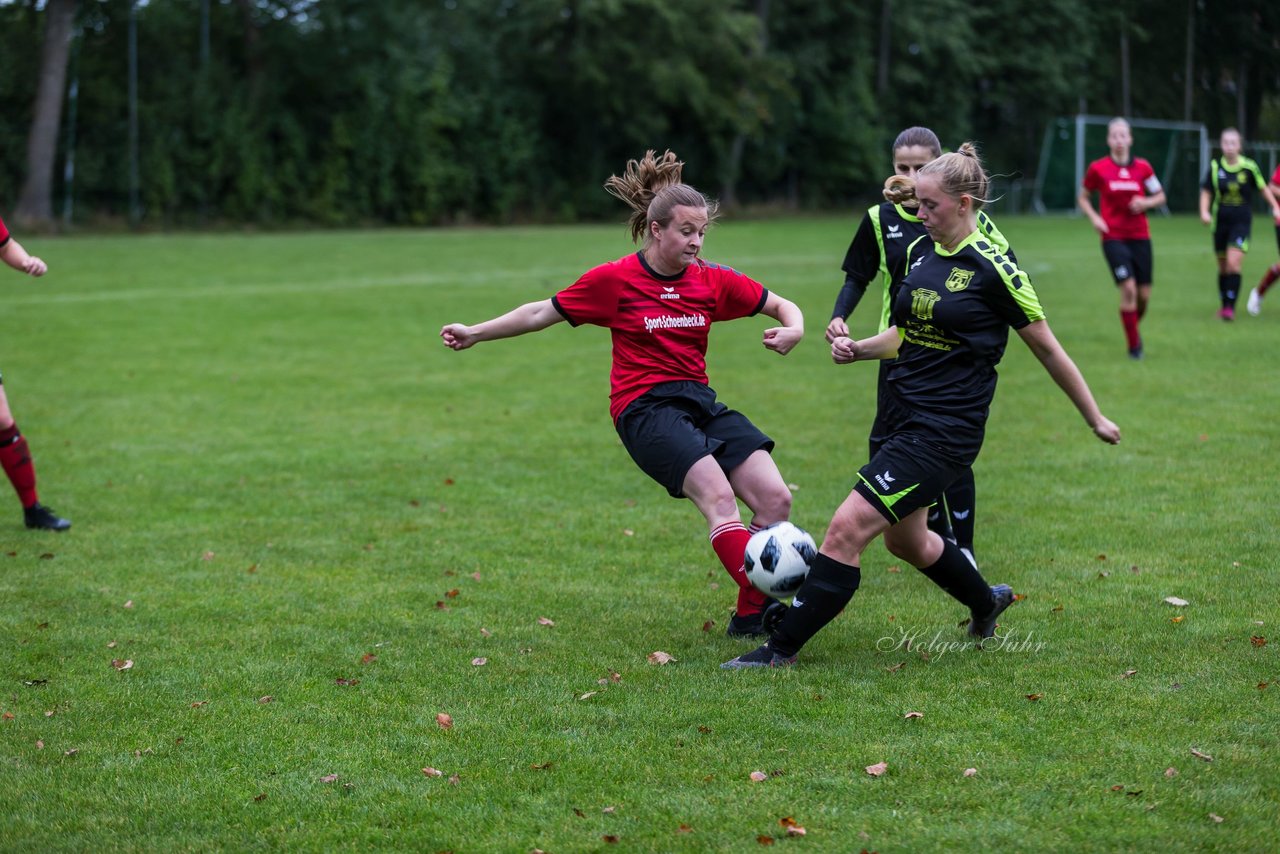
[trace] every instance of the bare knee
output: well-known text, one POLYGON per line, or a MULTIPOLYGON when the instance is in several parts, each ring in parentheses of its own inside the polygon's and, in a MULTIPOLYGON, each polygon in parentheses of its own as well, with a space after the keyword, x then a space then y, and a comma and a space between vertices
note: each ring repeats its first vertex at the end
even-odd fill
POLYGON ((766 525, 789 519, 793 500, 791 492, 784 483, 779 482, 768 488, 758 495, 757 506, 752 508, 756 520, 759 524, 766 525))

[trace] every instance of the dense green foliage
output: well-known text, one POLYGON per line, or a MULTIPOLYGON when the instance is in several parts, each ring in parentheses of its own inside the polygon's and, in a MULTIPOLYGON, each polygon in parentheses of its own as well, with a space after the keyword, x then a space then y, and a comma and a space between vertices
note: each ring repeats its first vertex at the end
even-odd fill
MULTIPOLYGON (((1114 289, 1088 223, 1049 217, 1000 221, 1035 283, 1056 332, 1125 436, 1116 448, 1097 441, 1024 345, 1011 340, 978 470, 978 556, 987 575, 1025 595, 1001 620, 1014 645, 989 651, 900 647, 904 630, 922 643, 960 641, 963 610, 877 544, 867 550, 858 596, 786 672, 724 672, 717 665, 751 647, 721 634, 733 597, 696 511, 642 476, 607 420, 608 333, 566 325, 454 354, 435 337, 444 321, 475 321, 554 291, 588 265, 627 251, 620 226, 28 239, 52 269, 41 281, 5 276, 4 382, 41 474, 41 497, 76 523, 67 535, 25 532, 14 496, 0 500, 0 841, 5 852, 94 851, 757 851, 761 835, 792 851, 1271 851, 1276 837, 1275 723, 1280 694, 1274 465, 1280 386, 1265 377, 1280 310, 1220 323, 1208 234, 1192 217, 1153 221, 1158 276, 1141 363, 1126 359, 1114 289), (679 660, 656 667, 645 656, 661 649, 679 660), (783 841, 787 816, 808 833, 783 841)), ((718 325, 710 339, 712 384, 778 439, 776 459, 795 492, 794 519, 819 537, 863 457, 874 404, 875 365, 833 366, 820 335, 854 217, 721 224, 705 250, 765 281, 806 310, 810 335, 785 359, 761 348, 762 317, 718 325)), ((1245 268, 1250 283, 1273 254, 1259 244, 1245 268)), ((875 328, 873 304, 854 313, 855 330, 875 328)))
MULTIPOLYGON (((884 177, 887 148, 899 128, 929 124, 953 147, 963 139, 979 139, 998 173, 1033 178, 1046 123, 1057 114, 1121 112, 1119 33, 1127 32, 1135 116, 1182 118, 1187 18, 1185 5, 1153 0, 1060 0, 1056 2, 924 0, 910 4, 786 0, 209 0, 208 57, 202 60, 200 0, 154 0, 138 8, 140 216, 146 225, 225 223, 356 225, 597 218, 618 213, 599 184, 645 148, 673 148, 689 163, 689 180, 730 202, 823 206, 864 195, 884 177)), ((68 78, 77 82, 74 197, 77 220, 96 222, 128 215, 127 0, 82 0, 68 78)), ((1194 117, 1216 127, 1237 122, 1240 106, 1252 130, 1264 124, 1280 71, 1280 6, 1200 0, 1196 17, 1194 117)), ((0 210, 11 211, 27 167, 25 143, 39 66, 43 14, 35 0, 0 3, 0 210)), ((59 145, 56 211, 62 209, 66 131, 59 145)))

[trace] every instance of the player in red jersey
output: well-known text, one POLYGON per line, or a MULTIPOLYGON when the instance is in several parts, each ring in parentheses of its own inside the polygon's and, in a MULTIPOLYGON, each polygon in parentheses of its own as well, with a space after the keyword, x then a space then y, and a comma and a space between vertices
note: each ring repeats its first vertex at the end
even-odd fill
POLYGON ((604 187, 631 207, 630 229, 634 240, 643 239, 641 251, 593 268, 550 299, 529 303, 478 325, 446 324, 440 333, 445 345, 459 351, 478 343, 538 331, 563 321, 609 327, 613 343, 610 413, 622 442, 641 469, 676 497, 689 497, 706 518, 714 551, 739 588, 737 602, 727 633, 732 637, 763 636, 763 611, 772 601, 748 583, 742 563, 750 531, 742 524, 737 498, 752 510, 752 530, 790 518, 791 494, 769 452, 775 444, 743 415, 721 404, 708 384, 705 361, 710 323, 763 313, 781 324, 763 331, 762 346, 784 356, 803 338, 803 315, 797 306, 733 269, 704 261, 699 257, 708 226, 718 206, 681 180, 682 164, 670 150, 659 158, 650 150, 642 160, 629 162, 623 176, 611 176, 604 187))
POLYGON ((1147 311, 1153 279, 1153 260, 1146 211, 1165 204, 1166 196, 1149 162, 1142 158, 1131 156, 1132 138, 1129 122, 1122 118, 1115 118, 1109 123, 1107 138, 1110 154, 1091 163, 1086 172, 1078 198, 1078 206, 1101 235, 1103 252, 1120 292, 1120 314, 1131 359, 1141 359, 1144 353, 1138 324, 1147 311), (1091 196, 1098 193, 1100 213, 1092 205, 1091 196))
MULTIPOLYGON (((0 378, 0 464, 15 489, 24 508, 25 523, 27 528, 60 531, 68 530, 72 524, 67 520, 59 517, 50 509, 40 504, 37 497, 35 472, 26 440, 19 431, 12 415, 3 384, 0 378)), ((43 260, 28 253, 10 234, 4 223, 0 219, 0 260, 13 269, 36 277, 43 276, 47 271, 47 266, 43 260)))
MULTIPOLYGON (((1264 275, 1258 286, 1251 290, 1247 302, 1247 311, 1254 316, 1259 315, 1261 310, 1261 300, 1276 280, 1280 278, 1280 262, 1271 266, 1264 275)), ((1280 166, 1277 166, 1270 180, 1272 196, 1280 200, 1280 166)), ((1276 217, 1275 221, 1277 246, 1280 250, 1280 217, 1276 217)))

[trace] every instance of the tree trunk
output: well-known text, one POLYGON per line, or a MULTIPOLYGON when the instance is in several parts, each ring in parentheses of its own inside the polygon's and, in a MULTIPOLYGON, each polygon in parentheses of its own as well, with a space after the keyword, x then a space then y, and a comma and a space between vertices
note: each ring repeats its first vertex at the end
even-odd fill
POLYGON ((46 17, 39 78, 27 148, 27 174, 14 215, 15 221, 25 227, 49 227, 53 225, 53 181, 70 46, 79 0, 48 0, 45 12, 46 17))
MULTIPOLYGON (((726 208, 734 208, 737 204, 737 182, 741 173, 741 163, 747 139, 745 131, 740 130, 735 136, 731 144, 725 176, 720 193, 720 202, 726 208)), ((757 57, 763 57, 768 51, 768 21, 770 0, 755 0, 755 13, 760 23, 760 36, 757 46, 757 57)), ((750 91, 744 93, 745 99, 749 102, 753 100, 750 91)))

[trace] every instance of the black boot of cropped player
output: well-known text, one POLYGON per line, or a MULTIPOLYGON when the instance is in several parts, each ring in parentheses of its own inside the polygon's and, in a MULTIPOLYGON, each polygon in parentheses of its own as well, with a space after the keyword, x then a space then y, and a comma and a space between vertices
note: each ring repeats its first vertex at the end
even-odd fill
POLYGON ((24 517, 26 528, 31 529, 51 530, 60 532, 68 530, 71 526, 71 522, 67 519, 60 517, 49 508, 37 502, 31 506, 24 508, 24 517))

